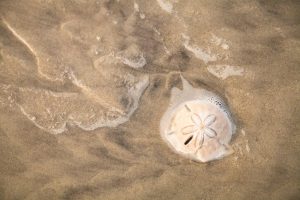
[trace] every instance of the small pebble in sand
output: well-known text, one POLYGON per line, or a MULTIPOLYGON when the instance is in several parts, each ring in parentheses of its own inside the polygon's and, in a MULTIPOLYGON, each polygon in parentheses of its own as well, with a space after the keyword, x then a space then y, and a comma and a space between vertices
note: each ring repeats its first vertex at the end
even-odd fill
POLYGON ((141 13, 140 16, 141 19, 145 19, 145 14, 141 13))

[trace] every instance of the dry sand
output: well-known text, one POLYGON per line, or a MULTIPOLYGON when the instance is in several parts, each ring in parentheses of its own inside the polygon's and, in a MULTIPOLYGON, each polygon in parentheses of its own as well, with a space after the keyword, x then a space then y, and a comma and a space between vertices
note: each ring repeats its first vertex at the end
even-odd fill
POLYGON ((54 199, 181 199, 198 200, 257 199, 295 200, 300 198, 300 126, 300 24, 300 1, 227 0, 223 1, 145 0, 90 0, 0 0, 0 199, 54 199), (180 73, 195 87, 204 87, 218 93, 226 99, 237 123, 237 133, 231 143, 236 153, 221 160, 204 164, 193 162, 174 153, 162 140, 159 133, 160 119, 169 105, 171 87, 181 87, 180 73))

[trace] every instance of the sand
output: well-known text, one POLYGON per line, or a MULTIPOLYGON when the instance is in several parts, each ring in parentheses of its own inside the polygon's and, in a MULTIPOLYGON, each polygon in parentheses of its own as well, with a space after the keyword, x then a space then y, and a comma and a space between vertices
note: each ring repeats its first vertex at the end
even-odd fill
POLYGON ((300 199, 300 137, 300 82, 299 64, 300 60, 300 4, 296 1, 236 1, 207 1, 157 0, 146 1, 136 0, 107 0, 103 1, 63 0, 56 1, 46 0, 0 0, 0 199, 48 199, 187 199, 191 200, 264 199, 300 199), (203 164, 191 161, 173 152, 160 136, 159 129, 160 120, 169 105, 172 87, 182 87, 180 75, 184 76, 195 88, 200 87, 216 92, 225 99, 234 117, 238 129, 230 144, 234 150, 233 154, 220 160, 203 164))

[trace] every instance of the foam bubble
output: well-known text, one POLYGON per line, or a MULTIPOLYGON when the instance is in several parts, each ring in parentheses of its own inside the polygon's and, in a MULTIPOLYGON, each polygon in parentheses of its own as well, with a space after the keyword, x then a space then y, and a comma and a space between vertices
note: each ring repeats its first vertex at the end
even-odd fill
MULTIPOLYGON (((100 127, 115 127, 129 120, 130 117, 138 107, 139 99, 149 83, 149 78, 147 75, 136 77, 127 75, 127 76, 123 78, 124 82, 122 91, 116 92, 114 88, 110 88, 111 92, 116 94, 110 97, 108 93, 98 97, 97 90, 84 86, 87 91, 83 93, 52 92, 44 89, 28 88, 19 88, 16 95, 18 100, 16 103, 24 115, 35 125, 39 128, 50 133, 57 134, 67 131, 67 124, 71 126, 76 126, 84 130, 88 131, 96 129, 100 127), (115 107, 112 101, 108 100, 115 97, 114 101, 119 102, 122 107, 115 107)), ((81 86, 85 84, 79 82, 81 86)))
POLYGON ((211 65, 207 67, 208 71, 215 76, 223 80, 231 76, 242 76, 244 73, 244 69, 238 66, 224 65, 211 65))
POLYGON ((183 44, 185 48, 189 51, 190 51, 199 59, 201 59, 206 65, 209 62, 216 61, 218 56, 210 52, 210 50, 204 50, 203 48, 199 47, 196 45, 190 44, 190 37, 189 37, 184 34, 182 34, 183 40, 184 38, 184 42, 183 44))
POLYGON ((172 13, 173 7, 173 6, 169 1, 163 0, 157 0, 158 3, 161 8, 165 11, 169 13, 172 13))

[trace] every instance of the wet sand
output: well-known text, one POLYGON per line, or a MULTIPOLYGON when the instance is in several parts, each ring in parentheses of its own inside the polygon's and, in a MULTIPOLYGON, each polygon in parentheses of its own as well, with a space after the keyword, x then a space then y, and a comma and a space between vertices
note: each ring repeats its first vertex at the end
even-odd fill
POLYGON ((300 199, 300 137, 300 82, 300 4, 296 1, 232 1, 134 0, 76 1, 26 0, 0 0, 0 199, 185 199, 221 200, 230 199, 300 199), (171 88, 181 86, 180 74, 195 87, 208 89, 217 93, 227 101, 237 125, 237 133, 231 142, 235 153, 223 159, 203 164, 191 161, 174 153, 162 139, 159 132, 160 119, 169 106, 171 88))

